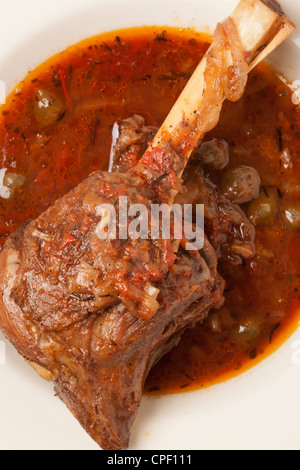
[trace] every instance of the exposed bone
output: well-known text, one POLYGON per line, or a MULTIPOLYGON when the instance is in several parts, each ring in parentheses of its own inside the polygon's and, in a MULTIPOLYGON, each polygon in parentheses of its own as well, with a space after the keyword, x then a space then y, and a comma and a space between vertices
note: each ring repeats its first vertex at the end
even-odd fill
MULTIPOLYGON (((96 302, 87 309, 83 309, 79 293, 66 287, 66 271, 62 272, 62 283, 53 284, 51 277, 44 276, 43 266, 35 267, 34 260, 23 248, 34 239, 26 224, 10 238, 0 255, 0 283, 2 290, 0 297, 1 328, 18 350, 43 378, 54 380, 57 392, 89 434, 103 447, 109 449, 124 448, 128 445, 129 433, 141 399, 144 380, 152 366, 177 343, 184 329, 206 318, 209 309, 220 306, 224 285, 217 273, 217 255, 206 239, 202 253, 181 254, 177 262, 158 285, 161 290, 162 306, 158 313, 149 318, 134 318, 125 303, 102 312, 98 309, 104 306, 96 302), (36 294, 34 307, 29 306, 26 315, 19 304, 17 288, 23 288, 24 273, 33 275, 33 293, 36 288, 36 279, 43 288, 49 287, 48 299, 60 289, 58 310, 46 305, 36 294), (191 277, 187 278, 181 274, 191 271, 191 277), (64 293, 66 293, 65 311, 63 311, 64 293), (19 264, 19 254, 24 256, 19 264), (75 301, 79 304, 75 312, 75 301), (6 272, 7 264, 11 269, 6 272), (69 296, 73 299, 70 306, 69 296)), ((267 47, 263 52, 262 48, 269 40, 269 51, 276 46, 293 28, 284 16, 276 2, 265 2, 258 0, 242 0, 234 14, 233 18, 249 62, 241 60, 243 68, 246 62, 248 70, 257 61, 265 57, 267 47), (282 31, 286 24, 290 25, 283 35, 282 31), (246 40, 249 33, 249 44, 246 40), (261 34, 256 33, 260 28, 261 34)), ((200 137, 207 129, 207 123, 201 121, 202 127, 198 125, 194 110, 203 113, 203 95, 205 91, 204 72, 213 52, 213 46, 199 66, 185 91, 156 138, 168 143, 172 143, 167 124, 174 124, 174 139, 178 138, 177 132, 181 131, 181 135, 192 131, 193 125, 200 137)), ((82 188, 74 191, 81 195, 80 204, 95 212, 98 198, 93 197, 93 189, 99 180, 113 182, 114 175, 97 172, 84 183, 86 193, 82 188)), ((70 202, 67 196, 39 218, 45 222, 54 220, 53 214, 59 214, 57 228, 65 226, 65 216, 68 223, 73 224, 66 216, 66 202, 70 202)), ((91 292, 93 297, 109 294, 103 301, 111 303, 113 293, 107 281, 102 285, 86 284, 87 288, 99 290, 91 292)), ((84 271, 89 270, 89 279, 98 277, 97 266, 81 265, 81 277, 76 279, 83 286, 87 280, 84 271)), ((129 181, 127 187, 131 192, 137 178, 119 172, 115 180, 129 181)), ((156 300, 158 289, 147 282, 145 289, 149 301, 156 300)), ((21 291, 22 299, 33 301, 27 282, 25 294, 21 291)), ((222 62, 219 67, 212 69, 222 77, 224 69, 222 62)), ((31 244, 30 248, 38 263, 36 244, 31 244)), ((215 112, 217 117, 223 102, 221 99, 215 112)), ((225 60, 225 65, 230 67, 230 53, 225 60)), ((54 240, 51 250, 56 253, 54 240)), ((188 159, 190 149, 183 155, 188 159)), ((232 19, 226 26, 232 27, 232 19)), ((236 245, 235 250, 239 252, 241 248, 236 245)), ((222 58, 227 53, 221 51, 222 58)))
MULTIPOLYGON (((291 34, 295 28, 291 21, 286 16, 278 3, 274 0, 241 0, 235 10, 231 18, 239 37, 240 45, 244 52, 249 72, 291 34)), ((199 65, 152 142, 146 153, 156 148, 162 148, 166 142, 174 148, 178 147, 178 141, 192 136, 191 141, 182 155, 185 159, 184 168, 193 150, 205 133, 211 130, 211 124, 212 110, 199 118, 203 105, 206 87, 205 78, 209 58, 214 56, 214 41, 199 65)), ((215 106, 216 123, 217 122, 224 99, 215 106)), ((227 58, 227 68, 231 65, 230 53, 227 58)), ((219 75, 224 72, 220 68, 219 75)), ((178 176, 182 175, 183 169, 178 176)))
POLYGON ((245 51, 250 52, 249 71, 251 71, 259 62, 263 60, 287 38, 295 29, 294 25, 284 13, 277 1, 271 0, 241 0, 232 16, 234 23, 237 28, 241 42, 245 51))

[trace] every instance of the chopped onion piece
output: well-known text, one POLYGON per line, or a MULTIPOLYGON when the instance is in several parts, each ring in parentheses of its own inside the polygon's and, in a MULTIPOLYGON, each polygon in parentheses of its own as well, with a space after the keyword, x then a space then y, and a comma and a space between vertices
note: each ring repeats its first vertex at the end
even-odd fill
POLYGON ((5 186, 4 182, 5 174, 7 170, 4 168, 0 170, 0 197, 4 199, 8 199, 11 197, 11 193, 10 189, 6 186, 5 186))

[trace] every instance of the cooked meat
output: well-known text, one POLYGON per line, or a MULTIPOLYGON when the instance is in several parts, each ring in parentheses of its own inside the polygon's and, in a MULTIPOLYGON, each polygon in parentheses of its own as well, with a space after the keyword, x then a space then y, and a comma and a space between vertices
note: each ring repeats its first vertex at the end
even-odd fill
POLYGON ((143 154, 154 137, 158 129, 150 126, 145 126, 143 116, 135 115, 122 121, 119 126, 119 136, 113 151, 113 171, 120 172, 124 172, 129 170, 137 164, 139 159, 138 156, 143 154))
MULTIPOLYGON (((96 243, 95 230, 101 219, 92 209, 99 199, 104 182, 108 187, 121 176, 98 172, 94 174, 38 218, 20 228, 8 240, 0 257, 0 283, 2 287, 0 306, 0 319, 1 329, 25 359, 42 368, 42 375, 53 379, 57 393, 91 436, 103 449, 122 449, 128 447, 130 430, 140 403, 144 382, 151 367, 178 342, 185 329, 206 318, 209 308, 221 306, 224 284, 217 272, 217 256, 206 238, 203 251, 186 253, 181 247, 172 269, 165 272, 163 278, 153 283, 154 290, 159 293, 157 299, 159 306, 157 313, 147 320, 132 314, 126 306, 126 297, 118 296, 114 287, 115 277, 111 276, 109 281, 103 277, 103 264, 109 272, 112 261, 117 267, 123 256, 113 259, 108 247, 96 243)), ((125 284, 130 271, 123 268, 124 277, 116 280, 125 284)), ((151 302, 151 287, 149 287, 149 297, 151 302)), ((131 190, 128 181, 127 194, 131 190)))
POLYGON ((3 294, 0 305, 0 325, 5 334, 27 360, 44 369, 43 375, 53 378, 57 392, 87 431, 105 449, 122 449, 128 446, 130 429, 139 405, 145 379, 150 369, 159 358, 178 342, 185 329, 204 319, 211 308, 218 308, 222 302, 224 284, 217 272, 217 255, 206 238, 202 250, 187 253, 183 251, 186 241, 173 238, 164 239, 161 227, 158 239, 149 236, 150 227, 146 225, 147 239, 128 237, 129 222, 124 226, 117 204, 121 197, 128 199, 128 205, 142 204, 148 214, 152 203, 166 203, 170 206, 182 189, 182 175, 192 151, 197 145, 200 138, 218 122, 223 101, 227 98, 237 100, 242 94, 246 83, 248 67, 232 20, 228 19, 223 26, 219 25, 207 58, 205 72, 199 67, 198 72, 205 80, 205 88, 199 92, 198 114, 192 104, 191 119, 183 112, 163 136, 158 133, 139 161, 137 157, 146 134, 142 120, 136 117, 122 125, 119 142, 116 146, 117 164, 123 171, 121 153, 133 153, 128 173, 114 173, 96 172, 34 221, 22 227, 8 240, 0 257, 0 280, 3 294), (119 236, 110 238, 110 223, 114 217, 119 236), (223 51, 227 48, 233 53, 230 65, 223 51), (234 78, 232 74, 232 63, 237 65, 234 78), (107 205, 116 209, 115 214, 109 212, 107 205), (126 232, 124 237, 119 235, 124 228, 126 232))

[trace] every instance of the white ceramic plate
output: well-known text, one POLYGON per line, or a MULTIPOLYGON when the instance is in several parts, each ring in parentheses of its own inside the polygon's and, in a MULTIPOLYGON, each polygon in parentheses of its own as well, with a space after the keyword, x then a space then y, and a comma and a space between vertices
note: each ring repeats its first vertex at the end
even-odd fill
MULTIPOLYGON (((300 449, 300 330, 273 355, 247 373, 232 380, 202 391, 161 398, 145 398, 133 429, 131 449, 173 449, 300 449)), ((132 26, 151 25, 191 26, 201 31, 211 30, 216 23, 231 13, 239 0, 27 0, 11 0, 0 4, 0 80, 6 81, 9 91, 33 68, 55 53, 82 39, 105 31, 132 26)), ((42 381, 6 341, 6 365, 0 365, 0 449, 48 449, 81 450, 98 449, 97 445, 89 438, 59 399, 54 397, 52 385, 42 381)), ((293 35, 271 58, 272 63, 291 80, 300 79, 300 2, 293 0, 281 0, 281 4, 298 28, 293 35)), ((3 361, 3 337, 0 336, 0 362, 3 361)))

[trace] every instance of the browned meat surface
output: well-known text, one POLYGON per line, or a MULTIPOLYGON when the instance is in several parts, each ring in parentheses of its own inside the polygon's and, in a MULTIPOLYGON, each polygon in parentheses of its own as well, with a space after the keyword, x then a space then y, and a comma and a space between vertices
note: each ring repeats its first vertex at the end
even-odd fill
POLYGON ((118 128, 119 136, 114 148, 113 161, 113 170, 119 172, 124 172, 134 167, 142 156, 153 139, 158 129, 151 126, 145 126, 144 118, 138 115, 135 115, 122 121, 118 128))
POLYGON ((1 329, 25 358, 46 370, 55 384, 55 390, 90 435, 105 449, 122 449, 128 447, 130 430, 140 402, 144 382, 151 367, 178 342, 185 329, 206 318, 209 309, 222 304, 223 280, 217 275, 217 258, 215 252, 206 239, 202 252, 186 253, 181 248, 174 266, 155 286, 159 291, 158 297, 159 309, 150 320, 134 317, 108 285, 104 293, 101 281, 101 267, 103 252, 95 254, 93 245, 95 225, 99 220, 96 216, 91 225, 86 224, 85 198, 87 193, 99 198, 99 190, 104 180, 111 182, 112 175, 96 173, 34 221, 21 227, 8 241, 0 257, 0 283, 2 287, 0 310, 1 329), (76 239, 71 241, 70 234, 76 239))
MULTIPOLYGON (((185 329, 206 318, 209 310, 222 304, 224 284, 217 272, 217 255, 206 238, 202 252, 186 252, 181 247, 176 255, 171 240, 100 240, 95 233, 102 219, 96 208, 104 202, 116 203, 118 196, 126 194, 129 205, 136 202, 145 203, 147 208, 154 197, 152 187, 144 184, 142 180, 130 173, 111 173, 97 172, 35 220, 21 227, 7 242, 0 256, 2 296, 0 306, 0 327, 20 353, 46 376, 54 381, 56 391, 89 434, 105 449, 119 449, 128 447, 131 427, 140 403, 144 382, 152 366, 179 341, 185 329), (147 317, 147 312, 136 307, 143 303, 157 312, 147 317)), ((115 153, 116 165, 123 158, 121 153, 135 152, 137 160, 142 153, 150 132, 141 118, 135 117, 121 125, 121 132, 115 153)))
MULTIPOLYGON (((257 170, 251 167, 241 166, 225 171, 220 188, 211 182, 206 173, 207 168, 215 170, 224 170, 229 162, 228 144, 222 139, 215 139, 202 143, 194 153, 183 176, 184 187, 174 202, 184 204, 205 204, 205 230, 210 242, 215 249, 219 257, 224 257, 232 263, 241 263, 243 258, 252 258, 255 253, 255 229, 239 205, 257 198, 261 184, 261 180, 257 170)), ((118 172, 120 157, 123 163, 122 170, 127 171, 132 168, 132 159, 123 158, 123 155, 134 155, 134 166, 144 154, 145 147, 149 144, 150 136, 156 132, 155 128, 145 126, 143 118, 136 115, 120 123, 119 128, 120 136, 115 148, 112 169, 118 172), (119 154, 121 149, 124 154, 119 154)))
POLYGON ((125 220, 123 229, 119 209, 119 197, 127 197, 128 208, 134 204, 142 204, 150 211, 151 202, 153 197, 152 190, 145 185, 142 180, 131 174, 96 172, 27 227, 22 265, 28 272, 26 285, 23 290, 17 289, 16 295, 21 299, 23 309, 29 312, 33 311, 36 321, 51 328, 64 326, 68 317, 68 323, 79 320, 89 312, 122 301, 132 315, 142 318, 149 318, 157 311, 159 304, 156 299, 158 291, 154 284, 165 276, 175 261, 175 240, 151 240, 150 216, 148 225, 149 239, 134 239, 127 236, 130 226, 129 220, 125 220), (102 210, 104 204, 109 204, 116 208, 116 218, 117 226, 114 239, 106 238, 106 215, 102 210), (72 301, 70 306, 69 298, 61 297, 66 286, 72 301), (121 239, 120 230, 126 232, 125 238, 121 239), (61 314, 56 313, 58 301, 61 314), (90 299, 82 304, 81 298, 90 299), (99 235, 105 235, 103 240, 99 235), (46 286, 45 275, 48 281, 46 286), (34 278, 31 283, 32 274, 34 278))
MULTIPOLYGON (((104 202, 116 203, 118 196, 127 194, 129 205, 138 202, 143 203, 148 207, 158 197, 152 184, 149 185, 129 170, 139 161, 150 138, 152 130, 145 126, 142 118, 136 116, 121 123, 119 139, 115 146, 113 170, 121 168, 124 173, 96 172, 34 221, 24 225, 8 240, 0 257, 0 282, 3 294, 0 303, 0 322, 2 330, 17 349, 44 377, 53 380, 57 393, 91 436, 103 449, 122 449, 128 447, 131 427, 138 410, 145 380, 151 367, 179 341, 185 330, 204 320, 211 308, 217 308, 223 304, 224 282, 217 272, 217 257, 223 254, 225 247, 234 262, 253 255, 254 230, 241 209, 218 191, 204 174, 202 167, 203 154, 195 155, 188 168, 184 179, 186 193, 177 197, 177 203, 205 203, 206 210, 207 231, 214 249, 206 236, 203 249, 198 252, 187 252, 173 241, 151 240, 100 240, 96 233, 103 217, 96 209, 104 202), (197 183, 197 188, 189 187, 189 171, 193 172, 193 181, 197 183), (240 238, 237 232, 243 228, 240 238)), ((222 150, 226 153, 226 143, 217 144, 216 158, 220 164, 222 150)))

